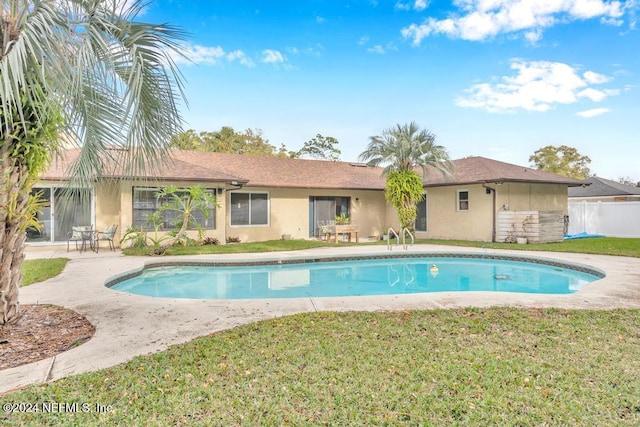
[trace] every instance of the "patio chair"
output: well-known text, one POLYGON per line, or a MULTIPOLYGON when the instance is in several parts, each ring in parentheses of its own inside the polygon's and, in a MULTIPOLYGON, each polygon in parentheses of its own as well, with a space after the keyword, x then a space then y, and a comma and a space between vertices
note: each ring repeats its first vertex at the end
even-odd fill
POLYGON ((318 236, 321 240, 325 240, 326 239, 327 227, 325 224, 325 221, 318 221, 317 224, 317 230, 318 236))
POLYGON ((73 226, 72 231, 68 233, 67 238, 67 253, 70 249, 70 242, 75 242, 76 250, 80 249, 77 243, 80 243, 84 246, 86 243, 86 234, 92 232, 93 226, 89 225, 90 226, 73 226))
POLYGON ((112 226, 105 228, 105 230, 96 234, 95 241, 95 249, 97 253, 99 249, 99 242, 104 241, 108 242, 111 251, 115 251, 114 239, 116 232, 118 226, 114 224, 112 226))

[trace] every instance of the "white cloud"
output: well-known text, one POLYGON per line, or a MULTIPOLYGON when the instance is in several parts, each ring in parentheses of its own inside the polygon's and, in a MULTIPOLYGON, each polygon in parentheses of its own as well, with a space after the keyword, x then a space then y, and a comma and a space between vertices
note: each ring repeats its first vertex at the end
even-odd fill
POLYGON ((366 44, 369 40, 369 36, 365 35, 358 40, 358 45, 362 45, 366 44))
POLYGON ((401 10, 408 10, 406 11, 413 9, 417 11, 422 11, 426 9, 428 4, 427 1, 423 0, 416 0, 412 3, 414 4, 409 3, 405 3, 401 1, 397 1, 395 4, 395 8, 401 10))
POLYGON ((269 49, 265 49, 262 53, 263 53, 263 57, 262 62, 267 63, 283 63, 285 62, 285 58, 282 54, 282 53, 276 50, 269 49))
POLYGON ((573 104, 585 99, 595 102, 600 102, 610 96, 619 94, 619 90, 611 89, 596 89, 590 85, 606 83, 610 79, 603 75, 588 71, 580 75, 576 69, 564 63, 543 61, 532 61, 512 60, 511 69, 516 71, 516 76, 503 76, 498 84, 484 83, 477 84, 466 90, 466 96, 455 99, 455 104, 462 107, 483 109, 492 112, 506 112, 520 110, 537 111, 541 112, 550 110, 558 104, 573 104))
POLYGON ((414 9, 420 11, 421 11, 427 8, 427 2, 423 0, 416 0, 414 3, 414 9))
POLYGON ((317 43, 302 49, 297 47, 288 47, 284 49, 288 52, 293 55, 302 55, 302 54, 320 57, 324 51, 324 47, 321 43, 317 43))
POLYGON ((227 60, 231 62, 236 61, 248 67, 254 67, 255 63, 249 58, 247 58, 247 57, 243 51, 239 50, 234 50, 236 51, 231 52, 226 55, 227 60))
POLYGON ((186 59, 181 56, 173 55, 172 56, 174 60, 177 64, 205 64, 210 65, 217 64, 225 58, 226 54, 223 48, 219 46, 211 47, 190 44, 183 46, 183 53, 186 59))
POLYGON ((626 9, 619 0, 566 0, 562 1, 544 0, 454 0, 459 11, 443 19, 428 18, 421 24, 413 23, 401 30, 402 35, 416 45, 420 45, 423 39, 433 34, 443 34, 453 38, 477 41, 482 41, 504 33, 522 33, 527 40, 534 43, 540 39, 544 29, 562 22, 600 18, 601 23, 619 25, 626 9))
POLYGON ((605 83, 609 81, 611 79, 610 78, 601 74, 599 74, 594 72, 588 71, 583 74, 583 76, 588 83, 597 84, 605 83))
POLYGON ((535 45, 542 37, 542 30, 540 29, 533 29, 535 30, 528 31, 524 33, 524 37, 531 45, 535 45))
POLYGON ((603 114, 609 113, 611 110, 607 108, 595 108, 597 109, 592 109, 576 113, 576 115, 577 115, 584 118, 590 118, 602 115, 603 114))
POLYGON ((392 42, 388 42, 385 47, 387 51, 398 51, 398 47, 392 42))
POLYGON ((599 102, 606 98, 606 94, 602 91, 591 88, 587 88, 577 93, 577 96, 589 99, 595 102, 599 102))
POLYGON ((379 45, 376 45, 372 47, 367 49, 367 52, 380 54, 384 54, 385 52, 385 50, 383 46, 379 45))
POLYGON ((321 24, 327 21, 326 20, 326 19, 320 16, 317 16, 315 17, 316 23, 321 24))
POLYGON ((372 53, 380 54, 384 54, 388 52, 389 51, 397 51, 398 49, 396 45, 392 42, 390 42, 385 45, 378 44, 371 47, 367 48, 367 52, 372 53))
POLYGON ((182 46, 182 52, 184 56, 179 55, 170 50, 169 53, 176 64, 197 65, 218 65, 225 62, 231 63, 237 62, 247 67, 254 67, 255 63, 242 51, 238 50, 227 52, 220 46, 206 46, 191 44, 186 44, 182 46))

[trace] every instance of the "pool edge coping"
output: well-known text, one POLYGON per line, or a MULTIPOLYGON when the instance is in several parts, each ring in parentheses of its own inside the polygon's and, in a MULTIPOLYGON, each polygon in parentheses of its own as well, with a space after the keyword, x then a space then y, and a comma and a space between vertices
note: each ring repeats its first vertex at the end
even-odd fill
POLYGON ((576 271, 593 275, 597 277, 595 281, 603 279, 607 276, 605 272, 599 268, 586 264, 567 261, 561 261, 551 258, 523 255, 494 253, 437 251, 409 251, 402 253, 347 254, 326 256, 316 255, 296 255, 289 257, 266 257, 259 260, 250 261, 198 259, 147 261, 140 267, 111 276, 104 282, 104 286, 109 289, 121 282, 141 275, 146 270, 165 267, 178 266, 232 267, 237 266, 256 266, 297 264, 331 262, 337 262, 353 260, 397 259, 408 258, 428 258, 432 257, 449 258, 490 259, 525 262, 536 264, 542 264, 576 271))

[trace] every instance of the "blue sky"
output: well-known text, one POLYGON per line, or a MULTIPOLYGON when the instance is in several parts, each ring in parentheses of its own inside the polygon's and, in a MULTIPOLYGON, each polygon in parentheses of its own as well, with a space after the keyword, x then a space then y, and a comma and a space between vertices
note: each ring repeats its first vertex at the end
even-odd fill
POLYGON ((434 133, 454 158, 476 155, 527 166, 532 152, 546 145, 570 145, 591 158, 591 172, 608 179, 626 177, 640 181, 640 87, 640 35, 635 23, 640 5, 633 1, 573 0, 487 0, 427 1, 419 0, 201 1, 158 0, 150 4, 141 20, 174 24, 190 32, 186 48, 193 63, 179 63, 187 82, 188 108, 183 108, 186 129, 211 132, 224 127, 260 129, 271 144, 295 150, 317 134, 338 138, 343 160, 356 161, 371 137, 399 123, 415 122, 434 133))

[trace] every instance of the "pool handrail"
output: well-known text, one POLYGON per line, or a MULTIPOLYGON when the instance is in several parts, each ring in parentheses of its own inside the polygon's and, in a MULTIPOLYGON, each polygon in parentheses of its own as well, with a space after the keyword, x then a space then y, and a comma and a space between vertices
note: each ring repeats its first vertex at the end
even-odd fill
POLYGON ((406 243, 405 239, 407 234, 410 236, 411 240, 411 245, 413 245, 415 244, 415 240, 413 235, 410 230, 406 227, 402 230, 403 249, 408 249, 408 245, 406 243))
POLYGON ((391 226, 388 230, 387 235, 387 248, 388 250, 392 250, 391 239, 392 239, 392 235, 395 236, 396 240, 396 246, 398 246, 400 242, 400 239, 398 235, 392 227, 391 226))

